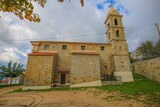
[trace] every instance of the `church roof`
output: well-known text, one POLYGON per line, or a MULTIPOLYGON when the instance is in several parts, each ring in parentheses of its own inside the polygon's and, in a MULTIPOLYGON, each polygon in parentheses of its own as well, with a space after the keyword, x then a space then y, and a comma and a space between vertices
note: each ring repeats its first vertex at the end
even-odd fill
POLYGON ((106 19, 104 23, 105 25, 110 15, 117 15, 122 17, 123 16, 119 14, 117 10, 112 7, 114 6, 111 6, 107 14, 107 15, 106 19))
POLYGON ((113 6, 111 6, 109 12, 108 10, 108 14, 110 14, 119 15, 119 14, 116 9, 113 8, 113 6))
POLYGON ((106 43, 100 43, 86 42, 75 42, 61 41, 31 41, 31 43, 52 43, 65 44, 85 44, 98 45, 110 45, 112 44, 106 43))

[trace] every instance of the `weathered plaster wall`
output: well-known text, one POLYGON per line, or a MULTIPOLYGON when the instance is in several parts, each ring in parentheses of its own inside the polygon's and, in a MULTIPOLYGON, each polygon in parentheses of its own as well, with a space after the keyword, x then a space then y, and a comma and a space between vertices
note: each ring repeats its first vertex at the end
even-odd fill
POLYGON ((147 60, 135 62, 133 65, 134 65, 134 69, 136 73, 140 74, 148 78, 159 82, 160 84, 160 58, 157 58, 153 59, 147 60))
POLYGON ((51 84, 51 80, 52 82, 54 78, 54 71, 56 67, 56 57, 55 55, 51 56, 42 56, 44 55, 37 56, 33 56, 29 55, 28 59, 27 70, 26 68, 26 73, 24 81, 24 85, 27 86, 50 86, 51 84))
POLYGON ((100 73, 100 60, 99 55, 89 55, 77 54, 73 54, 72 57, 71 75, 71 84, 77 84, 90 82, 95 81, 101 80, 100 73))

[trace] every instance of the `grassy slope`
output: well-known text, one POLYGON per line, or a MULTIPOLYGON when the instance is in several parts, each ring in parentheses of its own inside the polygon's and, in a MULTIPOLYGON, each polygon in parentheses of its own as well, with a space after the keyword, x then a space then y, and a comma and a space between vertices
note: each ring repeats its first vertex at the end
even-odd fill
POLYGON ((153 103, 159 103, 160 105, 160 85, 159 83, 148 79, 142 76, 137 74, 133 74, 134 78, 134 82, 126 83, 125 83, 122 85, 107 86, 97 87, 95 88, 107 91, 116 91, 114 92, 118 91, 122 93, 123 95, 124 93, 124 97, 129 98, 133 98, 135 99, 143 102, 152 104, 153 103), (142 101, 140 97, 141 96, 145 96, 145 97, 142 101))
POLYGON ((99 89, 111 91, 120 91, 121 93, 134 95, 141 94, 151 93, 160 92, 160 84, 154 81, 148 79, 144 77, 137 74, 133 74, 134 78, 134 82, 126 83, 125 83, 122 85, 107 86, 97 87, 99 89))

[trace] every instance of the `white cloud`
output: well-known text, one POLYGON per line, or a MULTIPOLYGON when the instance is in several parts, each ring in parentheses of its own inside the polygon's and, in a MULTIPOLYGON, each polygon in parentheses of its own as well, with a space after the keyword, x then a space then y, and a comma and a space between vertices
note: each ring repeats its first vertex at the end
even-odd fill
MULTIPOLYGON (((108 10, 108 6, 103 10, 98 10, 94 3, 101 2, 98 0, 92 0, 86 1, 85 5, 86 6, 82 8, 78 0, 72 0, 71 3, 66 2, 61 4, 56 1, 58 0, 48 0, 44 9, 36 4, 35 7, 35 11, 40 15, 41 19, 41 23, 33 23, 25 20, 21 20, 17 17, 12 14, 6 13, 1 13, 0 24, 0 50, 5 50, 8 52, 0 54, 0 62, 6 62, 10 60, 18 61, 26 64, 27 54, 31 49, 31 44, 29 43, 30 39, 45 40, 44 38, 49 38, 46 40, 75 41, 98 42, 106 42, 105 38, 105 34, 106 30, 104 23, 108 10), (8 40, 20 40, 18 41, 6 41, 8 40), (88 35, 90 34, 97 34, 95 35, 88 35), (80 36, 78 37, 72 37, 74 36, 80 36), (25 41, 20 41, 23 39, 25 41)), ((152 0, 119 0, 125 8, 128 9, 129 14, 126 15, 124 11, 120 11, 123 16, 123 21, 124 25, 126 28, 126 35, 127 41, 129 45, 129 50, 132 51, 139 45, 139 43, 147 40, 151 40, 155 41, 158 40, 158 36, 154 35, 153 36, 154 26, 144 27, 146 28, 133 29, 127 30, 127 28, 132 28, 136 26, 146 25, 150 24, 157 22, 160 24, 160 16, 159 12, 160 8, 160 1, 158 0, 150 1, 152 0)))
POLYGON ((14 48, 5 48, 2 52, 1 50, 0 57, 1 61, 8 62, 12 60, 14 62, 20 62, 20 61, 16 52, 17 50, 14 48))

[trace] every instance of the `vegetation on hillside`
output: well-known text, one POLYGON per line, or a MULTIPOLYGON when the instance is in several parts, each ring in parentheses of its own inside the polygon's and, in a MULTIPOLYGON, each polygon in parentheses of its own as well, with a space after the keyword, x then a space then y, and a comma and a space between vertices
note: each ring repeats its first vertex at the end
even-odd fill
POLYGON ((141 43, 141 44, 138 48, 138 49, 141 55, 142 54, 144 58, 144 59, 148 59, 158 57, 160 57, 160 41, 159 41, 154 45, 152 41, 147 41, 143 43, 141 43))
MULTIPOLYGON (((151 41, 148 41, 141 43, 137 49, 136 48, 136 53, 142 56, 142 59, 136 59, 130 58, 132 63, 133 62, 134 62, 138 60, 145 60, 155 58, 160 57, 160 41, 159 41, 155 44, 151 41)), ((131 52, 130 54, 132 54, 131 52)))

